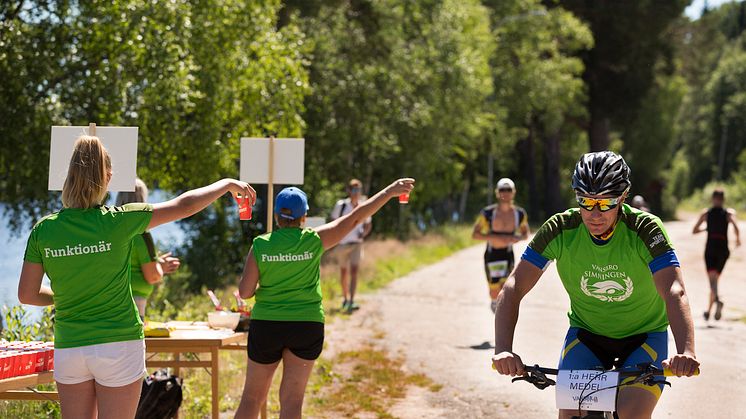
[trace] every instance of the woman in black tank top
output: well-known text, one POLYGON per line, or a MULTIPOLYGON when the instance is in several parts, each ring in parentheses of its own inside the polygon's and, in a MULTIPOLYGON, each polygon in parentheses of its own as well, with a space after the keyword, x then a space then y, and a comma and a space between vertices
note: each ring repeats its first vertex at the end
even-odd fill
POLYGON ((721 318, 723 305, 718 293, 718 281, 727 260, 730 254, 728 246, 728 224, 733 224, 736 235, 736 246, 740 246, 740 235, 733 211, 723 207, 724 201, 724 194, 722 190, 716 189, 712 196, 712 207, 701 214, 698 221, 694 227, 693 232, 695 234, 707 230, 707 240, 705 248, 705 261, 711 292, 707 311, 703 312, 705 319, 709 320, 711 310, 714 304, 716 309, 714 317, 716 321, 721 318), (702 228, 702 224, 706 222, 706 228, 702 228))
POLYGON ((729 216, 728 211, 721 207, 712 207, 707 212, 706 226, 707 234, 707 246, 716 245, 723 245, 727 248, 729 216))

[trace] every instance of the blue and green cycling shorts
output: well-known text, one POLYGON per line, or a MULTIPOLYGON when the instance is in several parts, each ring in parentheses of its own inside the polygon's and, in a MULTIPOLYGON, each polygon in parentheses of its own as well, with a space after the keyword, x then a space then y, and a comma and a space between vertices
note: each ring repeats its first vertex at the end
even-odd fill
MULTIPOLYGON (((668 358, 668 331, 652 332, 621 339, 613 339, 594 334, 583 329, 571 326, 566 336, 561 355, 558 369, 608 369, 612 368, 611 361, 615 358, 620 358, 621 369, 633 369, 642 364, 651 364, 662 369, 661 362, 668 358)), ((641 388, 651 392, 658 398, 661 396, 664 385, 660 384, 652 386, 639 383, 627 386, 641 388)), ((635 379, 631 377, 621 381, 624 383, 635 379)), ((664 377, 656 377, 662 381, 664 377)))

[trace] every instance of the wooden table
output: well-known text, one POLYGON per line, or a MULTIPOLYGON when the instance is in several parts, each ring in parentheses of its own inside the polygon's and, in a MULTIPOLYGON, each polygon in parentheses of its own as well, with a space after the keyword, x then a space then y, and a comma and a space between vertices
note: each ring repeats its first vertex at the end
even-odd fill
POLYGON ((43 401, 47 400, 54 401, 60 400, 57 392, 41 391, 33 390, 30 388, 41 384, 54 383, 53 371, 47 371, 28 375, 10 378, 0 380, 0 400, 38 400, 43 401))
MULTIPOLYGON (((226 329, 210 329, 205 322, 169 322, 168 326, 175 328, 168 337, 159 338, 153 337, 145 337, 146 353, 146 366, 156 368, 174 368, 174 374, 179 375, 179 368, 206 368, 211 375, 211 387, 212 417, 217 419, 219 415, 219 395, 218 386, 220 374, 218 351, 223 350, 246 350, 247 332, 236 332, 226 329), (181 359, 181 354, 196 354, 199 353, 210 353, 210 361, 181 359), (150 354, 163 354, 172 354, 172 360, 154 360, 150 354)), ((0 380, 0 400, 59 400, 59 394, 54 391, 43 391, 31 390, 33 386, 54 382, 53 371, 40 373, 0 380)), ((261 418, 267 418, 266 403, 262 410, 261 418)))
POLYGON ((218 354, 220 350, 241 350, 246 348, 247 332, 236 332, 226 329, 210 329, 205 322, 169 322, 168 326, 176 328, 170 332, 170 337, 161 338, 151 337, 145 337, 146 350, 147 354, 158 354, 162 353, 174 355, 171 360, 153 360, 151 355, 146 358, 146 366, 157 368, 169 367, 174 369, 174 374, 179 375, 179 368, 205 368, 209 370, 211 377, 212 418, 219 418, 219 394, 218 387, 220 374, 219 369, 219 359, 218 354), (182 359, 181 354, 209 353, 211 357, 209 361, 182 359))

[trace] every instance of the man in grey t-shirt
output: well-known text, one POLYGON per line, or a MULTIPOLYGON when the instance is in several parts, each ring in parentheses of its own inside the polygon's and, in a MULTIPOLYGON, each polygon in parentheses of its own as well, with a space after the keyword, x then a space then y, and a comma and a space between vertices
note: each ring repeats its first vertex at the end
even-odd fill
MULTIPOLYGON (((354 299, 357 283, 358 272, 363 253, 362 247, 364 238, 372 231, 372 221, 369 217, 365 222, 357 226, 346 236, 340 242, 333 251, 334 257, 340 267, 340 276, 343 298, 342 310, 350 312, 359 308, 354 299), (347 276, 349 269, 349 283, 347 276)), ((348 182, 347 188, 348 198, 338 201, 332 211, 331 218, 333 220, 349 213, 362 202, 366 199, 362 194, 362 182, 357 179, 353 179, 348 182)))

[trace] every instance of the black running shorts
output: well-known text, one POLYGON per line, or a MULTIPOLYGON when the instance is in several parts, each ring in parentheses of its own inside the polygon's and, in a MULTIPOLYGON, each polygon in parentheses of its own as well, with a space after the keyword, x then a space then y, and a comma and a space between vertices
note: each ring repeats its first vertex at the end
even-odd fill
POLYGON ((505 282, 512 271, 515 263, 513 252, 511 248, 499 248, 497 249, 488 247, 484 255, 484 266, 486 278, 490 287, 491 288, 500 286, 505 282))
POLYGON ((715 271, 721 273, 727 260, 729 257, 729 250, 727 246, 715 245, 707 245, 705 251, 705 260, 707 271, 715 271))
POLYGON ((281 360, 284 349, 288 349, 292 353, 300 358, 307 360, 316 360, 322 351, 324 340, 324 324, 319 322, 299 321, 287 321, 255 320, 251 319, 250 323, 247 349, 249 358, 253 361, 262 364, 272 364, 281 360))

